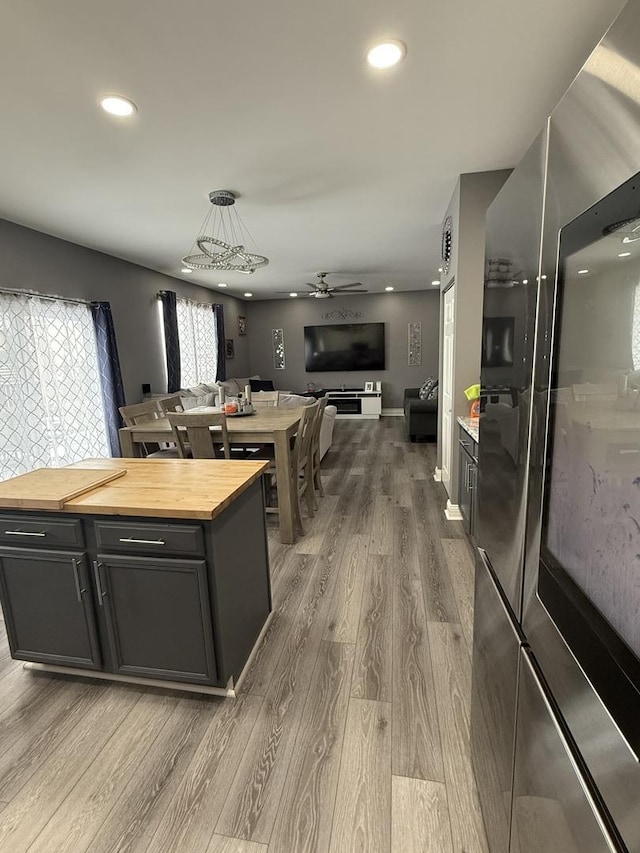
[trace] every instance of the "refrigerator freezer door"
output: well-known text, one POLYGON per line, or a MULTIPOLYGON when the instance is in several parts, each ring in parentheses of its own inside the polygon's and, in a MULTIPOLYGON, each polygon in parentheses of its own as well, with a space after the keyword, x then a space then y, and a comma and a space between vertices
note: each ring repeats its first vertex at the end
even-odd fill
POLYGON ((553 712, 552 704, 528 650, 522 649, 521 656, 511 842, 511 853, 608 853, 625 850, 611 833, 608 822, 601 814, 594 798, 590 781, 581 773, 575 756, 563 732, 562 725, 553 712))
POLYGON ((509 822, 510 818, 518 670, 521 639, 511 615, 502 599, 483 553, 479 551, 476 563, 475 586, 471 722, 471 739, 472 759, 486 832, 491 853, 507 853, 509 846, 509 822))

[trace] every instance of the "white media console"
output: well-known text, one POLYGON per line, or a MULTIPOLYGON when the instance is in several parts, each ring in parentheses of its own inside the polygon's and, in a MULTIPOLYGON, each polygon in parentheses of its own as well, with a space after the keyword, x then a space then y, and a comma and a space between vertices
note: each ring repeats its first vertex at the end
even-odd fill
POLYGON ((382 391, 366 391, 359 389, 327 389, 326 396, 337 409, 337 418, 352 418, 379 419, 382 411, 382 391))

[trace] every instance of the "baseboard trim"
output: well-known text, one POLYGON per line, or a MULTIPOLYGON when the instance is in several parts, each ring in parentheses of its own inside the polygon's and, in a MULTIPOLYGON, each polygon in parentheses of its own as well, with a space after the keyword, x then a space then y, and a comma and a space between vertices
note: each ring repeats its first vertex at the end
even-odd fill
POLYGON ((387 408, 382 410, 382 417, 400 417, 404 416, 404 410, 401 408, 387 408))
POLYGON ((444 513, 447 520, 452 521, 460 521, 464 519, 462 515, 459 506, 451 503, 450 499, 448 499, 446 507, 444 513))
POLYGON ((433 478, 435 482, 442 482, 442 469, 436 466, 434 470, 433 477, 433 478))
POLYGON ((219 696, 227 698, 236 698, 236 692, 233 686, 233 679, 229 681, 230 687, 222 688, 206 685, 199 685, 186 682, 170 681, 117 674, 100 671, 33 662, 24 662, 23 669, 39 672, 63 674, 80 677, 133 684, 139 686, 149 686, 162 688, 170 690, 191 692, 219 696))

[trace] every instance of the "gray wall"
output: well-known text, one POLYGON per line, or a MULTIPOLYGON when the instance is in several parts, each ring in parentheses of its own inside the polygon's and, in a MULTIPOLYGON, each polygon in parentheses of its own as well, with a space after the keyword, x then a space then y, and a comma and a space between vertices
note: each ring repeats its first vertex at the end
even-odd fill
POLYGON ((398 292, 318 300, 300 297, 296 299, 259 301, 250 304, 248 308, 248 330, 251 371, 274 381, 275 387, 282 390, 302 391, 310 381, 318 387, 338 387, 343 383, 348 387, 362 387, 367 380, 382 380, 383 395, 382 408, 402 407, 404 388, 420 386, 428 376, 438 376, 439 291, 434 288, 423 291, 398 292), (367 373, 348 372, 307 373, 305 369, 303 329, 304 325, 323 325, 344 322, 385 322, 386 370, 367 373), (408 322, 422 322, 422 366, 408 366, 408 322), (274 328, 284 329, 286 368, 278 371, 273 368, 271 333, 274 328), (362 317, 357 319, 323 318, 323 314, 341 309, 362 313, 362 317))
POLYGON ((185 283, 180 280, 122 260, 0 219, 0 288, 36 290, 43 293, 89 300, 103 300, 111 302, 127 402, 138 402, 142 397, 141 383, 151 383, 153 393, 166 391, 165 359, 157 297, 158 291, 165 289, 174 290, 178 295, 207 303, 223 303, 225 311, 225 335, 235 340, 235 358, 227 363, 229 376, 249 374, 249 350, 248 337, 238 337, 238 315, 245 314, 245 303, 220 292, 185 283))

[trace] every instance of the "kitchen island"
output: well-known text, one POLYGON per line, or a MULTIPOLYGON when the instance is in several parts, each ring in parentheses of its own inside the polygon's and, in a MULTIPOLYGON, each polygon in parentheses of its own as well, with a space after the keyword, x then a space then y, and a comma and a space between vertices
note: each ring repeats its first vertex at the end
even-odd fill
POLYGON ((0 484, 0 595, 12 657, 29 662, 27 667, 234 696, 242 673, 272 611, 269 568, 261 475, 268 463, 251 461, 102 459, 81 462, 64 469, 43 469, 0 484), (70 485, 80 477, 91 478, 100 483, 79 492, 70 485), (62 470, 66 472, 66 490, 60 486, 62 470), (105 472, 113 472, 114 479, 104 483, 105 472))

